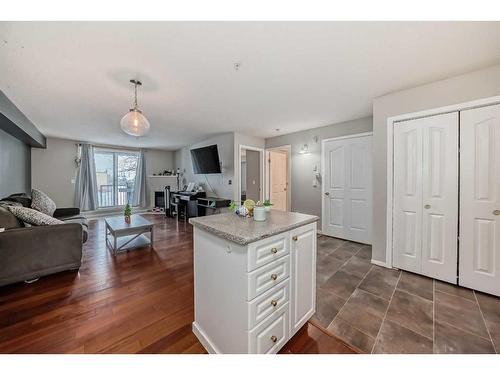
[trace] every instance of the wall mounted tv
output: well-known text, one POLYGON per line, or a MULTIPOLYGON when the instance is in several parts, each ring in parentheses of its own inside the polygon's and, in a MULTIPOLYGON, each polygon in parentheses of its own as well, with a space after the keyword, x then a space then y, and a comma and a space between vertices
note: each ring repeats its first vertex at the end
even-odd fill
POLYGON ((209 146, 195 149, 191 149, 191 153, 193 168, 195 174, 217 174, 221 173, 221 168, 219 158, 217 145, 213 145, 209 146))

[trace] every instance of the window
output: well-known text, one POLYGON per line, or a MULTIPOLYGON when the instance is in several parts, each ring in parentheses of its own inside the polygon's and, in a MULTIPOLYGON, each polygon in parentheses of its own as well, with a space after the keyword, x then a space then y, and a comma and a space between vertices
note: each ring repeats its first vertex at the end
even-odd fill
POLYGON ((132 203, 135 179, 138 161, 138 153, 131 151, 112 151, 104 149, 96 149, 94 153, 96 172, 98 203, 99 208, 118 206, 122 206, 128 203, 132 203))

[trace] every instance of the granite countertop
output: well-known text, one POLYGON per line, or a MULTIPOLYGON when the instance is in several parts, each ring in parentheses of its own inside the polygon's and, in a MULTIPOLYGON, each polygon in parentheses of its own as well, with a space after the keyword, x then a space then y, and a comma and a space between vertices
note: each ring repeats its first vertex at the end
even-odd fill
POLYGON ((266 214, 267 218, 264 222, 253 221, 253 218, 248 218, 240 217, 233 213, 228 213, 199 217, 189 219, 189 222, 194 226, 218 236, 241 245, 245 245, 273 235, 285 232, 290 230, 320 220, 317 216, 293 212, 285 212, 276 210, 272 210, 266 214))

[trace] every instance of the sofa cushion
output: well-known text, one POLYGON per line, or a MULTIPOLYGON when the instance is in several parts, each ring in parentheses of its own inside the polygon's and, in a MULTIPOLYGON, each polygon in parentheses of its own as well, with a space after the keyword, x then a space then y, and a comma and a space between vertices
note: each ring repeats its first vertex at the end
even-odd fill
POLYGON ((23 227, 23 225, 21 221, 17 219, 17 217, 10 212, 7 204, 0 204, 0 228, 10 229, 23 227))
POLYGON ((8 206, 9 211, 14 215, 20 220, 27 223, 34 225, 43 225, 64 224, 64 222, 36 210, 24 207, 16 206, 8 206))
POLYGON ((45 214, 53 217, 54 212, 56 209, 56 205, 54 201, 47 195, 43 192, 37 189, 32 189, 32 195, 31 208, 32 208, 45 214))

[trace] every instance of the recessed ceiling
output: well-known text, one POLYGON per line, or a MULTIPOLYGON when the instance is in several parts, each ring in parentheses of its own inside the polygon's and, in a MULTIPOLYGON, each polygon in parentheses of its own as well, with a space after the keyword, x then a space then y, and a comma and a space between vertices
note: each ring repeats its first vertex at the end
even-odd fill
POLYGON ((387 93, 441 79, 500 63, 500 23, 496 22, 0 22, 0 88, 35 124, 44 135, 108 144, 169 149, 175 149, 216 133, 235 131, 262 137, 275 136, 277 127, 282 134, 371 115, 373 98, 387 93), (138 78, 144 83, 139 92, 139 104, 152 125, 148 136, 135 139, 120 131, 120 120, 132 104, 131 78, 138 78))

